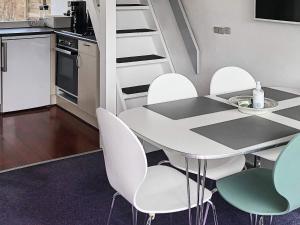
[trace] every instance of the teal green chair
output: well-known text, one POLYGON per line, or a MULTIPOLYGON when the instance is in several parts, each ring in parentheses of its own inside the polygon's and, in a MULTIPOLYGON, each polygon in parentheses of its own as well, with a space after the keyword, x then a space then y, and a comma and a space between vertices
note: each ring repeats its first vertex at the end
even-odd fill
POLYGON ((287 146, 278 159, 273 170, 258 168, 247 170, 225 178, 221 179, 217 181, 217 188, 221 196, 229 203, 233 206, 245 212, 250 214, 251 224, 258 225, 264 224, 264 220, 268 219, 271 225, 273 216, 284 215, 296 209, 300 208, 300 134, 298 134, 287 146))

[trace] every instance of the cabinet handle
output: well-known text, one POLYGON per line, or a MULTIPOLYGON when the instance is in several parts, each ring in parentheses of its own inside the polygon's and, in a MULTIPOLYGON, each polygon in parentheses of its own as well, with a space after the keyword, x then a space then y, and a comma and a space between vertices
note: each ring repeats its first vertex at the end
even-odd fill
POLYGON ((55 48, 57 52, 63 53, 68 55, 72 55, 76 53, 71 51, 70 51, 59 48, 55 48))
POLYGON ((89 47, 91 46, 88 44, 83 44, 84 46, 89 47))
POLYGON ((1 57, 2 61, 1 63, 2 65, 2 72, 7 72, 7 44, 6 42, 2 42, 1 49, 2 55, 2 59, 1 57))

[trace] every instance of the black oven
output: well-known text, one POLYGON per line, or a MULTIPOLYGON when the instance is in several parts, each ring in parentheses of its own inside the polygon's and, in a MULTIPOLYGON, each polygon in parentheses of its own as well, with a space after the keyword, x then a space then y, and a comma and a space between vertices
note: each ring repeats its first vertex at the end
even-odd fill
POLYGON ((74 38, 67 36, 61 35, 57 35, 56 54, 56 85, 59 89, 67 94, 71 95, 74 97, 78 97, 78 40, 74 38))

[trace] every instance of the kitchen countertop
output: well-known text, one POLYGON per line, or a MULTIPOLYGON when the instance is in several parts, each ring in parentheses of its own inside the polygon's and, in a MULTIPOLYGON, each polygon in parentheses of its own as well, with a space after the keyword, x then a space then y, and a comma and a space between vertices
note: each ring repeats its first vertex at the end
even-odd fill
POLYGON ((53 29, 44 27, 38 28, 40 27, 34 28, 28 27, 30 28, 10 28, 0 29, 0 37, 15 36, 33 35, 42 34, 49 34, 53 33, 53 29))
POLYGON ((38 27, 32 28, 34 27, 30 27, 28 28, 8 28, 0 29, 0 37, 19 36, 33 35, 48 34, 55 33, 59 34, 73 37, 79 39, 77 40, 82 40, 97 44, 97 42, 95 36, 82 36, 71 32, 65 31, 62 29, 56 29, 44 27, 38 27))

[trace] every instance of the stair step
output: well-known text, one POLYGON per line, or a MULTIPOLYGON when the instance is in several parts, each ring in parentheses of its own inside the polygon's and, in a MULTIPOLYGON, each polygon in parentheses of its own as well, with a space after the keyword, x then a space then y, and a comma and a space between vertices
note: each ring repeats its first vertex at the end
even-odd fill
POLYGON ((142 28, 138 29, 129 29, 117 30, 117 34, 133 33, 140 33, 151 32, 155 32, 155 30, 146 28, 142 28))
POLYGON ((127 63, 143 61, 148 61, 155 60, 164 59, 164 57, 157 55, 152 54, 150 55, 134 56, 129 57, 125 57, 117 58, 117 62, 118 64, 127 63))
POLYGON ((117 37, 129 37, 140 36, 144 36, 155 35, 159 33, 155 30, 146 28, 142 28, 140 29, 129 29, 117 30, 117 37))
POLYGON ((117 4, 116 6, 118 7, 129 6, 147 6, 143 4, 117 4))
POLYGON ((117 10, 144 10, 149 9, 149 6, 148 5, 140 4, 117 4, 116 7, 117 5, 117 10))
POLYGON ((155 64, 168 62, 167 58, 157 55, 152 54, 154 55, 149 55, 137 56, 127 57, 117 58, 117 66, 118 68, 123 67, 127 67, 143 65, 155 64))
POLYGON ((130 87, 124 88, 122 88, 122 91, 124 95, 124 99, 131 99, 136 98, 143 97, 147 96, 147 93, 149 89, 150 85, 141 85, 137 86, 130 87))
POLYGON ((130 87, 122 88, 122 92, 126 94, 134 94, 139 93, 148 92, 150 85, 138 85, 140 86, 136 86, 130 87))

